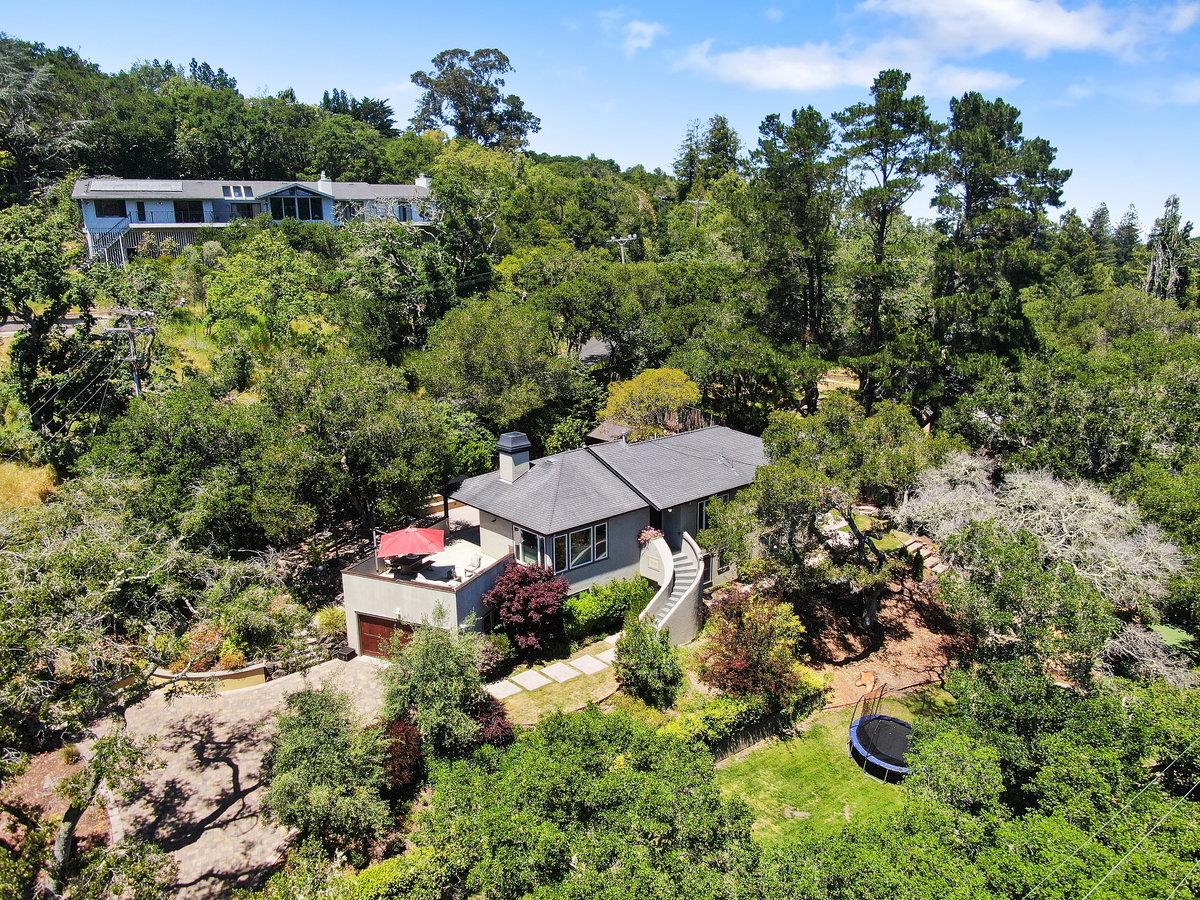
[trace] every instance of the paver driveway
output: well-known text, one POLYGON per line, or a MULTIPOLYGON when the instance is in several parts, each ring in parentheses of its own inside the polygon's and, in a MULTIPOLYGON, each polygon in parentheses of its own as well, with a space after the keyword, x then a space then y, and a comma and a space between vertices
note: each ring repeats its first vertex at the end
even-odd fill
POLYGON ((190 898, 228 897, 236 888, 256 886, 277 862, 289 833, 262 820, 262 762, 267 748, 272 716, 282 707, 286 694, 329 682, 351 694, 360 713, 372 719, 381 707, 382 687, 377 675, 383 666, 376 660, 360 657, 347 662, 333 661, 261 685, 211 696, 184 696, 168 702, 158 693, 127 713, 130 734, 139 737, 157 736, 158 755, 165 766, 146 773, 141 793, 132 802, 116 801, 109 808, 114 840, 130 834, 153 842, 172 853, 180 866, 174 896, 190 898))

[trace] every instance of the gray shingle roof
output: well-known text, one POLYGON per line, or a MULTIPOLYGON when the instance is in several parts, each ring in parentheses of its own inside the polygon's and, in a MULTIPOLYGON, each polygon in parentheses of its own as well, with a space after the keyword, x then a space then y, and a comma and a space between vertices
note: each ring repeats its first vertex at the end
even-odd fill
MULTIPOLYGON (((246 179, 198 180, 125 179, 105 177, 78 179, 72 189, 72 199, 122 198, 145 199, 205 199, 238 201, 244 199, 224 197, 223 187, 227 185, 251 185, 254 196, 246 199, 252 201, 260 196, 287 186, 297 185, 316 191, 320 190, 316 181, 273 181, 246 179)), ((332 196, 337 200, 362 200, 385 199, 409 200, 428 198, 429 189, 412 184, 391 184, 381 185, 366 183, 333 181, 331 185, 332 196)))
POLYGON ((768 462, 761 439, 723 426, 714 426, 670 436, 635 443, 613 442, 588 448, 657 509, 663 509, 746 486, 753 480, 756 469, 768 462))
POLYGON ((719 425, 676 435, 630 444, 620 441, 557 454, 533 461, 529 470, 510 484, 501 480, 497 471, 467 479, 450 495, 457 500, 544 535, 548 535, 652 505, 660 510, 743 487, 752 482, 756 469, 767 462, 761 439, 719 425))
POLYGON ((455 499, 544 535, 548 535, 645 507, 646 502, 585 448, 556 454, 533 461, 528 471, 510 484, 501 480, 497 471, 467 479, 450 495, 455 499))

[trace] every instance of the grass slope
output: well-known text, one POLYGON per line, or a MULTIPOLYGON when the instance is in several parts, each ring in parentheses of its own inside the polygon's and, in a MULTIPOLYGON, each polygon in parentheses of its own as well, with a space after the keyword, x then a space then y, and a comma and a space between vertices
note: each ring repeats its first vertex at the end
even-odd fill
MULTIPOLYGON (((764 846, 778 845, 805 828, 825 832, 840 830, 853 820, 885 814, 901 807, 904 795, 899 785, 887 784, 864 773, 849 756, 846 736, 854 709, 844 708, 816 713, 805 733, 785 740, 773 741, 720 764, 718 782, 724 794, 745 799, 755 816, 753 834, 764 846)), ((942 691, 927 691, 885 702, 883 711, 911 720, 934 714, 951 699, 942 691)))

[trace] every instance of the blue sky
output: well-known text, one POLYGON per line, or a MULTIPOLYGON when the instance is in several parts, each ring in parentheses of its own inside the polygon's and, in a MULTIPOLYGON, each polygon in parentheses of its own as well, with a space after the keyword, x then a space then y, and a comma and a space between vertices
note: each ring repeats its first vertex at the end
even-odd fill
POLYGON ((688 120, 723 112, 750 144, 764 115, 810 104, 828 113, 863 97, 875 71, 893 65, 908 70, 938 116, 945 116, 948 97, 969 88, 1004 97, 1022 110, 1027 133, 1043 135, 1059 148, 1059 163, 1073 169, 1066 200, 1085 212, 1104 199, 1116 216, 1133 202, 1148 227, 1169 192, 1181 194, 1185 212, 1200 216, 1200 0, 1128 3, 1066 0, 848 0, 833 2, 566 4, 562 3, 364 2, 145 4, 99 14, 94 2, 13 3, 3 0, 0 27, 14 36, 72 47, 110 71, 142 58, 205 59, 235 74, 244 93, 274 92, 291 85, 302 100, 316 100, 326 87, 391 98, 401 120, 410 115, 416 94, 407 77, 443 48, 496 46, 508 53, 517 69, 508 84, 543 121, 533 149, 614 158, 623 165, 669 166, 688 120))

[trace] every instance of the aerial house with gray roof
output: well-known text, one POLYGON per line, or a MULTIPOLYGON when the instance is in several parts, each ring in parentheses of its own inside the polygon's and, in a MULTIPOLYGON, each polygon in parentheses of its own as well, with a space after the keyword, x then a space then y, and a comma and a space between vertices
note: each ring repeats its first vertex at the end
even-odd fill
MULTIPOLYGON (((498 469, 463 481, 447 494, 462 510, 468 529, 452 529, 446 551, 429 559, 427 572, 441 574, 453 597, 441 596, 452 626, 482 615, 480 578, 486 576, 488 587, 508 563, 548 566, 568 580, 572 593, 619 578, 642 574, 659 583, 659 590, 643 614, 679 644, 692 639, 699 627, 699 598, 705 584, 732 574, 697 545, 694 535, 706 527, 706 505, 715 497, 726 497, 753 482, 756 470, 767 462, 761 439, 721 425, 634 443, 614 441, 530 460, 530 442, 522 432, 505 433, 498 441, 498 469), (638 538, 651 526, 663 534, 642 546, 638 538), (467 562, 456 569, 451 558, 467 562)), ((416 603, 393 587, 402 584, 408 592, 423 577, 372 556, 344 571, 343 582, 351 644, 362 653, 361 622, 373 636, 386 620, 401 631, 426 620, 433 602, 416 603)))
POLYGON ((246 179, 134 179, 98 177, 78 179, 73 188, 71 197, 80 202, 90 258, 121 264, 147 244, 156 245, 169 240, 179 247, 195 243, 202 229, 225 227, 238 220, 267 215, 274 220, 324 221, 337 225, 356 218, 390 218, 402 222, 425 224, 430 192, 429 179, 419 175, 414 184, 376 184, 332 181, 322 172, 318 181, 269 181, 246 179))

